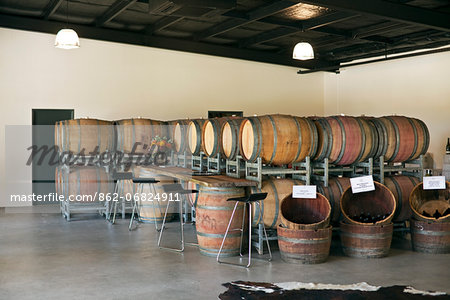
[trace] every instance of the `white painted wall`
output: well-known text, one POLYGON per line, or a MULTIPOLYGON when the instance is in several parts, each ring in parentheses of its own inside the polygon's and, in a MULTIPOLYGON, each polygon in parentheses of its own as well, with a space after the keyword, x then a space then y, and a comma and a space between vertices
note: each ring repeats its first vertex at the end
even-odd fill
POLYGON ((355 115, 363 114, 377 116, 396 114, 419 118, 425 122, 430 132, 430 144, 429 151, 433 156, 436 168, 442 168, 443 159, 447 137, 450 137, 450 52, 428 55, 364 65, 346 69, 339 74, 325 73, 324 78, 324 106, 326 115, 340 114, 355 115))
MULTIPOLYGON (((67 51, 53 48, 54 35, 0 28, 0 89, 1 93, 0 118, 0 182, 2 191, 31 193, 31 168, 24 166, 29 154, 24 148, 31 143, 31 135, 26 133, 17 136, 16 150, 12 156, 7 158, 8 166, 16 166, 14 174, 20 181, 8 182, 5 173, 5 125, 31 125, 31 108, 75 108, 75 117, 88 117, 111 120, 142 116, 155 119, 168 120, 190 117, 207 117, 207 110, 243 110, 246 115, 273 113, 285 113, 301 115, 323 114, 323 74, 300 76, 296 74, 297 69, 289 67, 144 47, 81 39, 81 49, 67 51)), ((4 206, 5 197, 1 197, 0 206, 4 206)))

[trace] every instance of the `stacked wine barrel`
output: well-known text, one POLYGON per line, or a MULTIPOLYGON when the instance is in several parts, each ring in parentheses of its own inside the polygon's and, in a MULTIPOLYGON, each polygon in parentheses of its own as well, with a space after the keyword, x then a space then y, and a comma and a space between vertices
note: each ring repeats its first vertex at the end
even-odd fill
POLYGON ((324 262, 328 257, 331 245, 332 229, 329 225, 330 221, 331 207, 329 201, 322 195, 316 192, 316 198, 312 199, 306 198, 293 198, 291 193, 283 199, 281 205, 281 224, 277 227, 278 241, 281 257, 285 262, 292 263, 314 264, 324 262))
POLYGON ((351 187, 347 188, 341 196, 340 208, 343 216, 343 220, 340 224, 340 234, 343 250, 345 254, 352 257, 373 258, 378 258, 387 256, 389 251, 393 233, 393 226, 392 221, 395 215, 397 202, 391 191, 386 186, 374 181, 375 190, 361 193, 353 193, 351 187))
POLYGON ((439 254, 442 253, 450 253, 450 182, 447 181, 445 189, 427 190, 423 190, 423 183, 418 184, 410 194, 409 201, 413 216, 411 220, 411 235, 413 250, 420 252, 439 254))

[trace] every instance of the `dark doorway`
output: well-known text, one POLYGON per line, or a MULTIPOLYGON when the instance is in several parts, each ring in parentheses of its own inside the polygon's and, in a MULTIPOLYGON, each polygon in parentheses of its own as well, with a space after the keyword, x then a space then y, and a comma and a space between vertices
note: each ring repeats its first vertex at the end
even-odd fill
POLYGON ((229 117, 233 116, 238 117, 243 117, 243 112, 241 111, 208 111, 208 118, 225 117, 229 117))
MULTIPOLYGON (((42 147, 49 149, 55 145, 54 126, 57 121, 73 119, 74 115, 74 109, 32 109, 32 145, 38 149, 42 147)), ((51 155, 38 155, 40 154, 34 156, 32 163, 32 192, 36 195, 49 195, 49 193, 55 193, 55 171, 56 165, 52 164, 51 155)), ((55 204, 55 202, 47 201, 34 201, 32 205, 45 204, 55 204)))

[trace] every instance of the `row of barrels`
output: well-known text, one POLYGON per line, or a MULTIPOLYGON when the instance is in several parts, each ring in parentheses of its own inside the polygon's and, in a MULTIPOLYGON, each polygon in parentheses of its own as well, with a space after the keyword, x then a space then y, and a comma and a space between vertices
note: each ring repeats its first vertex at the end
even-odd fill
POLYGON ((196 156, 202 151, 208 156, 216 156, 219 152, 224 158, 232 160, 239 154, 247 161, 254 162, 260 157, 265 164, 281 165, 294 163, 302 161, 308 156, 317 161, 322 161, 327 157, 330 163, 338 165, 348 165, 382 156, 389 162, 402 162, 416 159, 427 151, 429 144, 429 133, 426 125, 421 120, 402 116, 387 116, 378 118, 368 117, 336 116, 324 117, 301 117, 277 114, 243 118, 239 117, 228 117, 209 119, 186 119, 165 122, 147 119, 129 119, 112 122, 92 119, 78 119, 57 122, 55 126, 55 143, 61 150, 79 153, 83 149, 94 150, 98 145, 100 153, 107 151, 120 151, 124 153, 144 154, 155 136, 166 137, 173 140, 175 152, 180 153, 188 152, 196 156))

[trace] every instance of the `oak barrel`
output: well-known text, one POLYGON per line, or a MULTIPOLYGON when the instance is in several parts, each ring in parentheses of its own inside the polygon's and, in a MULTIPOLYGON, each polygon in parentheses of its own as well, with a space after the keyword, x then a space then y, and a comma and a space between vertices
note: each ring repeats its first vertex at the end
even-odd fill
POLYGON ((341 196, 340 205, 341 210, 344 220, 350 223, 369 226, 374 225, 379 225, 391 223, 396 210, 396 200, 392 192, 387 187, 380 183, 374 181, 375 190, 373 191, 364 192, 353 194, 351 187, 347 188, 341 196), (375 222, 361 222, 357 220, 357 217, 361 216, 362 214, 379 219, 375 222))
POLYGON ((417 177, 409 176, 397 175, 397 176, 384 177, 384 184, 393 194, 396 200, 396 211, 394 215, 393 222, 402 222, 410 219, 412 215, 412 211, 409 204, 409 196, 411 192, 414 188, 420 181, 417 177))
MULTIPOLYGON (((241 197, 245 195, 244 188, 237 188, 209 187, 201 186, 196 208, 196 230, 200 253, 209 256, 217 256, 219 250, 233 210, 235 203, 234 201, 227 201, 228 198, 241 197)), ((225 257, 238 255, 240 247, 240 231, 235 230, 241 228, 243 219, 244 205, 240 203, 237 209, 232 223, 230 227, 230 231, 224 244, 221 256, 225 257)))
POLYGON ((184 119, 186 120, 177 120, 173 122, 172 139, 174 143, 174 151, 177 153, 183 154, 187 147, 187 137, 188 127, 190 120, 188 119, 184 119))
POLYGON ((168 125, 162 121, 139 118, 129 119, 119 120, 115 122, 116 126, 117 143, 116 150, 120 152, 130 154, 130 153, 139 154, 147 154, 150 148, 152 139, 157 136, 162 138, 165 137, 169 138, 168 125))
POLYGON ((292 229, 319 229, 328 227, 330 222, 331 208, 329 201, 321 193, 316 193, 316 199, 304 198, 293 198, 291 193, 282 200, 281 207, 281 223, 284 227, 292 229))
POLYGON ((204 119, 192 119, 194 120, 190 120, 188 127, 187 134, 187 141, 188 139, 187 147, 191 154, 195 155, 199 155, 202 150, 202 128, 205 121, 204 119))
POLYGON ((446 222, 450 222, 450 183, 446 180, 446 189, 426 190, 423 189, 423 183, 417 184, 412 191, 409 197, 409 202, 414 218, 421 221, 446 222), (433 215, 439 213, 435 216, 433 215))
POLYGON ((386 116, 374 119, 372 122, 377 124, 379 128, 379 134, 385 138, 380 141, 386 144, 383 151, 380 154, 384 156, 384 160, 388 162, 402 162, 416 159, 421 155, 425 154, 428 148, 430 139, 428 129, 424 122, 420 120, 403 116, 386 116))
POLYGON ((286 115, 266 115, 264 116, 247 118, 241 123, 240 130, 240 153, 244 159, 251 162, 255 162, 259 156, 262 160, 262 163, 277 165, 288 164, 302 161, 308 156, 314 156, 316 149, 317 134, 315 125, 309 119, 286 115))
POLYGON ((365 226, 358 224, 349 224, 345 222, 340 222, 340 236, 344 254, 351 257, 368 258, 380 258, 388 255, 393 235, 393 223, 378 225, 365 226))
POLYGON ((411 222, 411 237, 413 250, 420 252, 437 254, 450 253, 450 223, 443 223, 431 222, 419 221, 412 219, 411 222))
POLYGON ((341 165, 350 165, 355 163, 364 161, 371 157, 375 154, 378 144, 378 138, 376 130, 372 123, 368 122, 365 118, 360 117, 342 116, 332 116, 323 118, 314 118, 318 133, 318 149, 313 159, 317 161, 322 161, 327 157, 330 164, 341 165))
POLYGON ((302 185, 302 181, 291 179, 286 179, 268 178, 270 179, 263 180, 261 184, 261 188, 251 187, 252 193, 267 193, 267 197, 263 201, 259 201, 259 205, 253 205, 253 220, 252 225, 256 226, 262 222, 266 228, 277 228, 281 221, 280 205, 282 200, 288 195, 292 194, 293 186, 296 185, 302 185))
MULTIPOLYGON (((140 207, 139 212, 139 216, 142 222, 147 223, 162 223, 167 203, 164 199, 170 199, 170 195, 166 195, 162 185, 168 184, 172 184, 176 182, 174 178, 162 175, 148 170, 144 167, 133 167, 133 177, 153 178, 159 181, 151 188, 149 184, 142 184, 143 191, 138 190, 138 184, 133 184, 132 180, 125 180, 120 182, 123 184, 123 192, 136 196, 139 201, 140 207)), ((169 211, 167 216, 167 220, 171 220, 173 217, 172 211, 178 212, 177 208, 169 211)), ((176 199, 176 196, 172 196, 172 199, 176 199)), ((178 205, 180 203, 174 202, 178 205)))
POLYGON ((226 122, 227 118, 226 117, 222 118, 214 118, 206 120, 202 127, 202 148, 205 154, 210 157, 215 157, 219 153, 221 153, 221 142, 222 138, 221 129, 224 123, 226 122))
POLYGON ((60 144, 62 151, 60 152, 69 152, 82 155, 92 155, 89 153, 97 153, 112 152, 114 149, 114 130, 113 123, 109 121, 85 118, 85 119, 66 120, 61 122, 62 127, 59 133, 58 143, 60 144))
POLYGON ((239 155, 240 147, 240 126, 244 119, 245 118, 232 118, 226 120, 221 129, 221 134, 222 138, 221 143, 221 150, 224 155, 226 159, 233 160, 239 155))
POLYGON ((277 227, 278 243, 282 260, 289 263, 296 263, 311 264, 322 263, 328 258, 331 244, 332 232, 332 228, 331 226, 321 229, 301 229, 303 230, 284 228, 281 225, 277 227))
POLYGON ((77 203, 101 202, 100 201, 103 196, 103 201, 106 201, 106 196, 107 194, 111 195, 113 188, 113 182, 104 168, 92 166, 71 166, 73 167, 59 169, 59 175, 56 179, 61 181, 56 183, 57 187, 64 196, 65 199, 77 203))
POLYGON ((317 191, 323 195, 329 200, 331 207, 331 213, 330 222, 339 222, 342 218, 340 207, 340 199, 343 193, 350 185, 350 178, 346 177, 330 177, 328 183, 328 187, 321 183, 317 185, 317 191))

